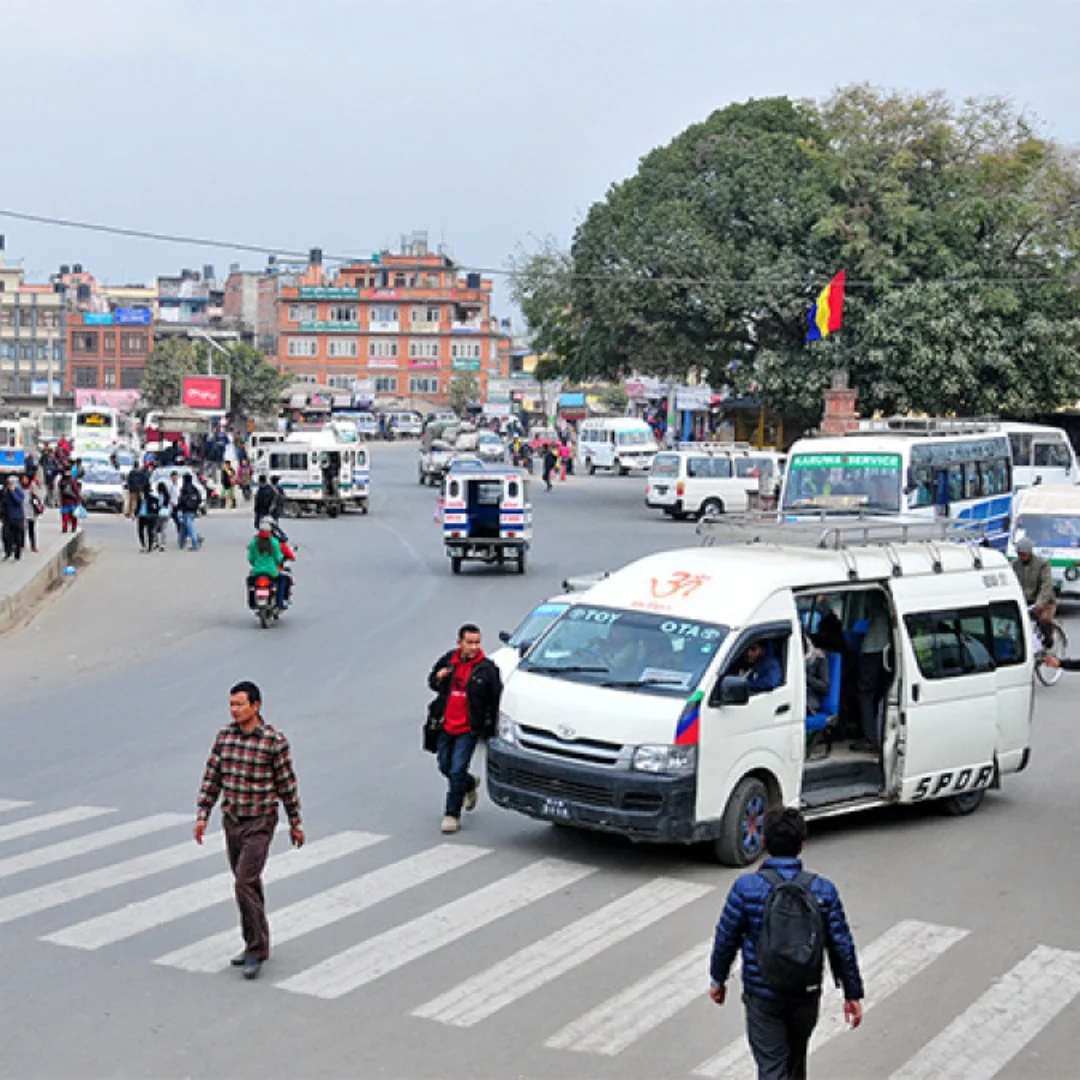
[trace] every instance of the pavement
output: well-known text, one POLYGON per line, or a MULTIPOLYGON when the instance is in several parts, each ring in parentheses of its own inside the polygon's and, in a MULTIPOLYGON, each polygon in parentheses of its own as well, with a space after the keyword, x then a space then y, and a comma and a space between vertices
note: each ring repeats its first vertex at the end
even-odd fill
MULTIPOLYGON (((419 743, 428 669, 463 621, 478 621, 489 646, 568 576, 618 566, 646 552, 695 544, 694 527, 645 511, 643 478, 577 477, 547 493, 533 485, 536 538, 526 576, 474 567, 452 576, 432 516, 436 493, 416 485, 414 444, 374 445, 371 515, 286 523, 299 551, 295 604, 271 630, 261 630, 244 605, 246 515, 210 513, 199 553, 138 554, 132 523, 112 516, 90 519, 94 560, 0 646, 4 759, 0 775, 0 949, 4 950, 3 1075, 23 1077, 325 1077, 630 1078, 750 1077, 737 992, 722 1009, 706 1000, 708 946, 723 899, 736 875, 697 849, 641 846, 552 827, 494 808, 484 796, 454 838, 439 835, 444 785, 419 743), (275 952, 253 984, 227 966, 240 944, 230 881, 217 825, 202 848, 190 840, 195 796, 213 733, 226 722, 228 685, 247 677, 263 686, 266 719, 291 737, 310 843, 294 852, 279 827, 266 883, 275 952)), ((813 826, 806 862, 839 883, 862 957, 870 1007, 858 1032, 841 1029, 837 1000, 825 1001, 810 1073, 841 1080, 888 1078, 1073 1078, 1080 1010, 1080 930, 1074 914, 1080 867, 1070 850, 1080 811, 1070 794, 1080 767, 1070 674, 1038 694, 1032 764, 968 818, 948 819, 928 807, 841 818, 813 826)), ((1066 612, 1066 627, 1080 641, 1080 623, 1066 612)))
POLYGON ((74 535, 60 533, 60 516, 58 510, 49 508, 37 522, 38 553, 27 547, 19 560, 5 560, 0 563, 0 634, 18 625, 30 617, 59 581, 68 581, 62 574, 64 568, 78 561, 78 554, 85 538, 83 529, 74 535))

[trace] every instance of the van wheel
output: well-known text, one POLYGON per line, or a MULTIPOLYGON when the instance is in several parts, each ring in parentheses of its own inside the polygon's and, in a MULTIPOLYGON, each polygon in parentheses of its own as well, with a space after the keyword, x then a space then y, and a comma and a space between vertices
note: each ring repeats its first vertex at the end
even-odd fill
POLYGON ((950 796, 940 801, 942 812, 948 816, 967 816, 979 808, 985 796, 985 788, 966 793, 950 796))
POLYGON ((722 864, 733 867, 745 867, 759 857, 764 847, 764 824, 766 811, 768 807, 768 795, 765 785, 756 777, 744 777, 732 792, 721 822, 721 833, 715 842, 716 857, 722 864))
POLYGON ((709 498, 704 501, 701 506, 698 515, 700 519, 706 519, 718 517, 724 513, 724 505, 721 500, 714 498, 709 498))

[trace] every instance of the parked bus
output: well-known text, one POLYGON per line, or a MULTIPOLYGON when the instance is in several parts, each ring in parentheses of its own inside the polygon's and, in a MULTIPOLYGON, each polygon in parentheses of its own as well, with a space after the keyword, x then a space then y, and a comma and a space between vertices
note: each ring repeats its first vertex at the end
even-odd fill
POLYGON ((56 443, 62 438, 67 438, 70 443, 74 444, 76 413, 72 411, 45 411, 40 415, 38 422, 40 437, 43 442, 56 443))
POLYGON ((37 457, 37 428, 34 422, 27 418, 0 418, 0 475, 23 472, 26 466, 28 456, 37 457))
POLYGON ((94 406, 78 410, 75 416, 75 445, 76 453, 87 450, 111 450, 121 445, 127 445, 131 442, 132 429, 130 419, 116 409, 103 406, 94 406))
POLYGON ((1016 490, 1037 484, 1052 485, 1080 483, 1080 470, 1071 444, 1064 430, 1049 426, 1024 423, 1004 422, 1000 427, 1008 434, 1013 464, 1013 480, 1016 490))
POLYGON ((859 428, 842 436, 801 439, 791 447, 781 498, 781 518, 789 521, 825 516, 854 515, 876 518, 897 516, 918 517, 948 516, 980 523, 981 534, 995 547, 1003 549, 1007 541, 1013 489, 1012 464, 1008 436, 997 423, 980 421, 894 418, 860 422, 859 428))

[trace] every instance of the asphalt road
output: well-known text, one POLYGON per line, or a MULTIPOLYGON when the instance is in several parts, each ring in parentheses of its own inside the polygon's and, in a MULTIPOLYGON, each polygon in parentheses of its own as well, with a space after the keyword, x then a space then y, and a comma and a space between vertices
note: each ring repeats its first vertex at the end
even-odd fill
MULTIPOLYGON (((97 557, 24 628, 0 640, 0 986, 0 1075, 24 1077, 370 1077, 679 1077, 752 1075, 738 1049, 744 1026, 737 994, 720 1010, 706 1000, 708 942, 733 873, 698 850, 646 848, 557 829, 481 804, 456 838, 439 836, 443 783, 419 745, 427 669, 465 620, 480 622, 489 644, 567 575, 618 566, 642 553, 694 543, 693 525, 664 521, 644 510, 642 478, 578 477, 549 494, 534 486, 536 540, 527 576, 477 569, 452 577, 432 517, 435 493, 416 484, 414 446, 375 446, 371 516, 290 524, 300 548, 295 606, 273 630, 262 632, 243 604, 247 515, 211 514, 201 553, 139 555, 130 523, 96 516, 90 521, 97 557), (277 948, 260 981, 249 985, 221 966, 240 944, 219 833, 201 850, 189 839, 194 800, 212 734, 227 720, 227 688, 240 677, 263 686, 266 718, 291 736, 310 844, 297 854, 280 828, 267 892, 277 948)), ((1080 816, 1072 791, 1080 765, 1075 719, 1080 677, 1039 693, 1032 765, 968 819, 949 819, 925 809, 842 819, 813 828, 807 863, 839 882, 869 974, 869 1012, 859 1032, 836 1031, 837 1004, 829 1001, 811 1071, 828 1077, 1073 1077, 1080 1006, 1080 872, 1071 848, 1080 816)))

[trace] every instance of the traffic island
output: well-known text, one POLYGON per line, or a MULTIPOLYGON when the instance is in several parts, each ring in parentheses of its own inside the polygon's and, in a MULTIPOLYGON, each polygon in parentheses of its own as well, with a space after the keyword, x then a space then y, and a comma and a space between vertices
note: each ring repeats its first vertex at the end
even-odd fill
POLYGON ((0 635, 17 626, 33 615, 44 598, 63 581, 65 568, 72 565, 77 570, 87 562, 87 553, 83 546, 86 534, 81 529, 78 533, 58 536, 54 533, 48 542, 42 537, 40 551, 35 554, 26 549, 18 562, 8 560, 0 564, 0 635))

